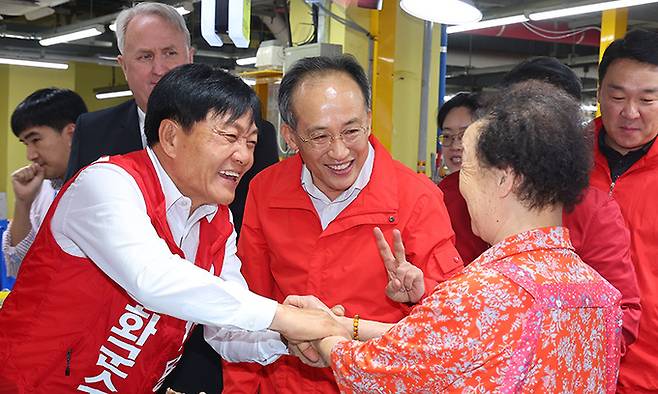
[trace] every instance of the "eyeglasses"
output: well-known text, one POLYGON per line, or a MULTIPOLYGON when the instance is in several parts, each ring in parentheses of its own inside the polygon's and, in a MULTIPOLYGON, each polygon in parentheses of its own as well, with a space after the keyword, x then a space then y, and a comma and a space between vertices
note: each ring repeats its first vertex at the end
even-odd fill
POLYGON ((439 140, 440 144, 444 147, 449 147, 453 146, 456 142, 461 142, 464 134, 464 132, 463 132, 456 134, 452 135, 448 134, 442 134, 439 136, 439 140))
POLYGON ((336 139, 341 139, 346 146, 352 145, 359 141, 360 138, 367 133, 368 129, 365 127, 354 127, 342 131, 336 136, 326 133, 319 133, 313 134, 306 139, 297 133, 297 137, 304 143, 307 143, 313 149, 320 151, 328 149, 336 139))

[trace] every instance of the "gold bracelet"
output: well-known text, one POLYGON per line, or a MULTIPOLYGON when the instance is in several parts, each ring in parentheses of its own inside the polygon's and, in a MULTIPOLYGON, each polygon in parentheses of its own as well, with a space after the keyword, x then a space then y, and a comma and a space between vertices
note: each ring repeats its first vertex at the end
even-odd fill
POLYGON ((358 341, 359 339, 359 322, 360 318, 358 314, 355 314, 353 320, 353 330, 352 339, 358 341))

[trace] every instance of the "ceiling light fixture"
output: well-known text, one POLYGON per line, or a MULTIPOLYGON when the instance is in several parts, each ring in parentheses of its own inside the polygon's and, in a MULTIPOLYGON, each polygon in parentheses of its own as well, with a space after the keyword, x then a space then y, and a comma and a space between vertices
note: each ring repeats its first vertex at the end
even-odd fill
POLYGON ((248 57, 246 58, 236 59, 236 64, 242 66, 255 64, 257 60, 257 58, 255 57, 248 57))
POLYGON ((128 90, 125 90, 121 91, 110 92, 100 93, 96 93, 95 97, 99 100, 115 98, 132 96, 132 91, 128 90))
POLYGON ((471 0, 447 0, 439 1, 417 0, 400 0, 400 7, 406 12, 411 15, 421 19, 439 23, 452 25, 470 23, 476 22, 482 20, 482 13, 476 8, 471 0))
POLYGON ((482 21, 474 23, 463 24, 455 26, 448 26, 445 31, 449 34, 473 30, 475 30, 505 25, 518 23, 527 22, 528 18, 524 15, 516 15, 482 21))
POLYGON ((615 1, 611 1, 565 8, 531 13, 529 15, 530 20, 537 21, 584 14, 603 11, 612 9, 629 7, 646 4, 654 3, 658 2, 658 0, 617 0, 615 1))
POLYGON ((55 69, 64 70, 68 69, 69 65, 65 63, 59 63, 39 61, 27 60, 7 58, 0 58, 0 64, 16 65, 21 66, 35 67, 55 69))
POLYGON ((39 41, 40 45, 45 46, 55 45, 56 44, 74 41, 86 38, 97 36, 103 33, 106 29, 101 25, 97 25, 89 27, 83 29, 71 32, 54 35, 47 38, 44 38, 39 41))

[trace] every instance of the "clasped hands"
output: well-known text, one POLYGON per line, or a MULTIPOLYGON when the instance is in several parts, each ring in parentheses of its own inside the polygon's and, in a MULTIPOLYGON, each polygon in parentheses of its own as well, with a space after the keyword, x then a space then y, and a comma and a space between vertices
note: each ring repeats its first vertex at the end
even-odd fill
MULTIPOLYGON (((304 296, 292 295, 287 297, 277 314, 284 318, 270 328, 280 332, 288 342, 290 353, 300 358, 305 364, 317 367, 325 367, 329 365, 331 349, 336 342, 352 339, 353 320, 344 316, 345 311, 342 306, 337 305, 330 308, 314 296, 304 296)), ((378 249, 388 276, 388 281, 385 291, 388 297, 396 302, 413 303, 418 302, 424 293, 424 278, 422 270, 410 263, 406 259, 404 247, 399 229, 393 230, 393 253, 379 228, 375 228, 374 233, 378 249)))

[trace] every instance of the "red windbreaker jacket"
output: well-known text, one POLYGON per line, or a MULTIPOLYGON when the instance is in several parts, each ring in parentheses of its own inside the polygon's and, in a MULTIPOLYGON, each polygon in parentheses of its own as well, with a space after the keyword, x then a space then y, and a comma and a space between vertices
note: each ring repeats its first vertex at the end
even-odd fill
MULTIPOLYGON (((654 143, 646 155, 635 163, 612 184, 609 166, 605 157, 595 143, 595 165, 591 175, 591 185, 608 193, 617 201, 630 231, 631 243, 631 256, 637 276, 642 304, 642 312, 637 340, 628 350, 621 362, 619 377, 618 392, 638 394, 658 392, 658 209, 656 198, 658 191, 658 144, 654 143)), ((602 125, 601 118, 594 120, 597 141, 602 125)))
MULTIPOLYGON (((302 159, 297 155, 265 169, 255 177, 250 186, 237 252, 243 262, 243 273, 252 291, 279 301, 292 294, 313 294, 330 307, 339 303, 345 307, 347 316, 358 314, 363 318, 395 323, 409 313, 410 306, 391 301, 385 294, 388 277, 377 248, 373 232, 375 226, 380 227, 392 245, 392 229, 401 230, 408 260, 424 270, 426 294, 431 293, 436 284, 461 271, 463 263, 454 246, 454 236, 440 191, 425 175, 419 175, 395 160, 375 138, 369 140, 375 149, 375 161, 370 181, 353 202, 323 231, 314 206, 301 185, 302 159)), ((225 391, 231 393, 255 393, 259 374, 264 374, 259 393, 338 393, 331 369, 316 369, 302 364, 297 358, 285 356, 273 364, 263 367, 246 366, 242 368, 231 365, 224 369, 225 391)))

